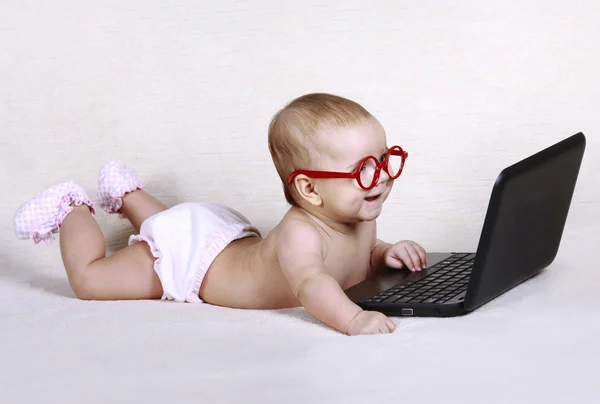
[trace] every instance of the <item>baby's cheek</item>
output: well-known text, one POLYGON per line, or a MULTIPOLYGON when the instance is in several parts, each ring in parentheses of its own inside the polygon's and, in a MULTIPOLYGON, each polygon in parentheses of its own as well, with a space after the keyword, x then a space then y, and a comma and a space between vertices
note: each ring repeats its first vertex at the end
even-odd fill
POLYGON ((343 189, 337 194, 337 198, 344 201, 346 205, 352 205, 364 202, 365 195, 361 192, 351 189, 343 189))
POLYGON ((384 199, 387 199, 392 189, 393 185, 393 181, 391 181, 389 185, 386 187, 386 191, 384 193, 384 199))

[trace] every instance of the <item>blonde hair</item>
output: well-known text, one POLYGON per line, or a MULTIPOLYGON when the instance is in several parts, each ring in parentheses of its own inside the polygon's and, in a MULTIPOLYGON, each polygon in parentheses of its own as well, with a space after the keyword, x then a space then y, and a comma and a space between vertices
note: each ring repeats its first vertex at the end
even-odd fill
POLYGON ((286 200, 293 206, 297 206, 294 196, 295 192, 292 184, 287 184, 288 176, 297 169, 308 169, 314 160, 317 143, 318 134, 328 128, 344 127, 362 122, 373 117, 364 107, 354 101, 335 95, 319 93, 305 95, 295 99, 274 115, 269 126, 268 135, 269 149, 276 169, 282 181, 286 200))

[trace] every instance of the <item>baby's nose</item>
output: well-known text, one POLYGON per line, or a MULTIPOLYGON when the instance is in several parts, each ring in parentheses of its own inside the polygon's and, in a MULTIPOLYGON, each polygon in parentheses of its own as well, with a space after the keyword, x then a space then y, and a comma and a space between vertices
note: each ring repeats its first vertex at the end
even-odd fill
POLYGON ((376 185, 380 184, 380 183, 388 181, 390 178, 386 171, 382 169, 381 168, 379 178, 376 185))

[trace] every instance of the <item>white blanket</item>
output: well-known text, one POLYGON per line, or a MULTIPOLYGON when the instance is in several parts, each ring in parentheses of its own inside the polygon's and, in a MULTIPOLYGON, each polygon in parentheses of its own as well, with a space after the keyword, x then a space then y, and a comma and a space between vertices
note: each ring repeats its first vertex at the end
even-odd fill
POLYGON ((399 328, 392 335, 355 337, 344 336, 315 321, 302 309, 271 311, 238 310, 204 305, 150 301, 89 302, 76 300, 59 265, 40 262, 25 266, 2 262, 4 271, 0 280, 0 311, 2 317, 0 343, 0 403, 58 402, 67 403, 148 402, 258 402, 281 403, 311 402, 370 403, 380 402, 461 403, 597 403, 600 398, 597 382, 600 353, 598 346, 600 334, 600 273, 589 249, 600 241, 597 234, 567 234, 556 261, 544 272, 465 317, 446 319, 394 318, 399 328))

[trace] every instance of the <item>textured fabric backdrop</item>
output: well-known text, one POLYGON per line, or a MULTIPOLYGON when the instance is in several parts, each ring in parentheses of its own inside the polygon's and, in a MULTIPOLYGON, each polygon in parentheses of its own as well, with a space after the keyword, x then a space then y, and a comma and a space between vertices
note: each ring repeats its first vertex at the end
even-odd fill
MULTIPOLYGON (((181 400, 236 401, 262 396, 262 401, 372 402, 388 399, 435 402, 532 402, 573 399, 575 403, 600 401, 592 370, 599 362, 600 278, 590 252, 599 245, 600 193, 600 83, 599 72, 600 7, 596 1, 443 2, 433 1, 198 1, 164 0, 99 2, 67 0, 48 2, 5 0, 0 3, 0 255, 0 401, 124 402, 181 400), (379 236, 387 241, 414 239, 431 251, 475 250, 494 179, 504 167, 581 130, 587 134, 588 145, 559 255, 548 272, 462 319, 396 319, 400 329, 392 336, 347 339, 311 320, 303 310, 256 312, 155 302, 84 302, 76 300, 68 285, 57 248, 15 240, 11 220, 19 205, 46 187, 64 180, 76 180, 94 197, 99 166, 108 159, 121 159, 136 169, 151 192, 166 203, 208 200, 228 204, 242 212, 266 234, 288 210, 268 152, 266 133, 271 116, 288 101, 307 92, 332 92, 361 102, 386 127, 389 144, 401 144, 410 154, 403 177, 397 182, 379 220, 379 236), (475 382, 469 390, 460 383, 475 382)), ((98 213, 110 252, 125 245, 132 228, 124 221, 98 213)))

